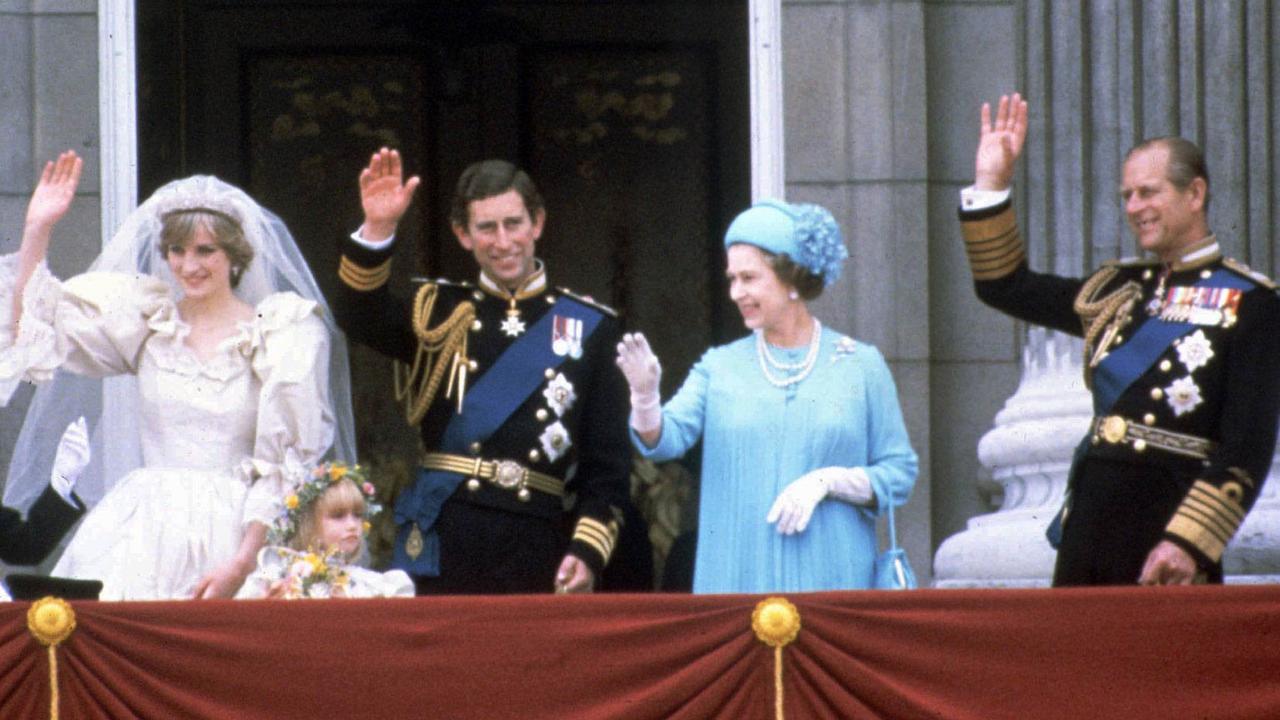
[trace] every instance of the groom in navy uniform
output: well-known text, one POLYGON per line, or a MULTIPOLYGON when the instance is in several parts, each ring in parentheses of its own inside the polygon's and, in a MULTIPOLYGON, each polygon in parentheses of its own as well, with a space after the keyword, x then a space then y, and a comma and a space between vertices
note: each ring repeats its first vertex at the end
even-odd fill
POLYGON ((359 181, 365 223, 342 245, 340 294, 332 307, 347 337, 396 360, 396 393, 404 400, 408 422, 419 425, 425 451, 414 483, 403 491, 395 504, 397 532, 392 564, 413 576, 419 594, 591 592, 613 553, 629 482, 630 451, 626 430, 627 387, 612 360, 620 332, 614 311, 549 284, 545 268, 534 252, 547 217, 540 194, 526 173, 502 160, 487 160, 470 165, 460 176, 451 209, 451 227, 461 246, 475 256, 480 272, 474 283, 439 280, 421 285, 411 301, 392 296, 387 287, 396 229, 419 183, 417 176, 404 180, 399 153, 385 148, 374 154, 359 181))

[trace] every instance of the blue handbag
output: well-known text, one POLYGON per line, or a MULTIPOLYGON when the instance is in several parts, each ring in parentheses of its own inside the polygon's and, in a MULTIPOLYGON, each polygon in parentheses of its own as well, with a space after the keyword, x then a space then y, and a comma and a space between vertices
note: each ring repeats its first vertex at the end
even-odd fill
POLYGON ((909 563, 905 550, 897 546, 893 506, 889 505, 887 514, 888 520, 888 534, 890 547, 879 554, 875 561, 873 588, 885 590, 902 590, 915 589, 917 585, 916 577, 909 563))

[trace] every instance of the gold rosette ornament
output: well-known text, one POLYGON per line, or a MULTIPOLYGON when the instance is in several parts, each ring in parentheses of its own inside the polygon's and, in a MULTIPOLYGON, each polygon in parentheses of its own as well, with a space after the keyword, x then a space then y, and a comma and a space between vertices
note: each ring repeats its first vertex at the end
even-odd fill
POLYGON ((780 720, 784 719, 783 698, 783 668, 782 651, 784 647, 794 641, 801 628, 800 616, 796 607, 783 597, 770 597, 758 603, 752 614, 752 628, 760 641, 774 649, 775 659, 775 716, 780 720))
POLYGON ((27 618, 28 629, 39 642, 48 647, 50 674, 50 690, 51 694, 50 713, 51 720, 58 720, 58 693, 56 647, 70 637, 76 626, 75 613, 69 603, 59 598, 48 596, 33 603, 28 611, 27 618))

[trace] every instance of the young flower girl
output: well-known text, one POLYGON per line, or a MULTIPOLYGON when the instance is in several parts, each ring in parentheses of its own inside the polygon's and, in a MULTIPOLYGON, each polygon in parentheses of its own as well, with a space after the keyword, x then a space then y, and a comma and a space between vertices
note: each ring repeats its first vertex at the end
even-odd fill
POLYGON ((358 565, 365 549, 364 537, 369 527, 366 517, 376 514, 381 508, 374 501, 374 487, 364 477, 359 466, 347 466, 340 463, 326 463, 315 468, 285 501, 283 510, 268 534, 269 545, 258 552, 258 568, 250 577, 239 597, 246 598, 268 597, 288 599, 341 597, 354 598, 413 596, 415 587, 407 574, 398 570, 380 573, 358 565))

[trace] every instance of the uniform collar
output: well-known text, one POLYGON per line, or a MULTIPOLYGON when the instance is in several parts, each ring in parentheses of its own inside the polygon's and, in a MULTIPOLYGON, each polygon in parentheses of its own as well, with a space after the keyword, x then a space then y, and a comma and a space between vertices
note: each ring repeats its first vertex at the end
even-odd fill
POLYGON ((1180 255, 1169 267, 1171 271, 1175 272, 1199 269, 1220 260, 1222 256, 1219 244, 1215 235, 1211 234, 1202 240, 1195 243, 1180 255))
POLYGON ((535 269, 525 280, 523 284, 514 292, 509 291, 497 283, 482 271, 479 276, 479 287, 487 293, 501 299, 514 302, 524 300, 538 295, 546 290, 547 282, 544 263, 540 260, 535 258, 535 269))

